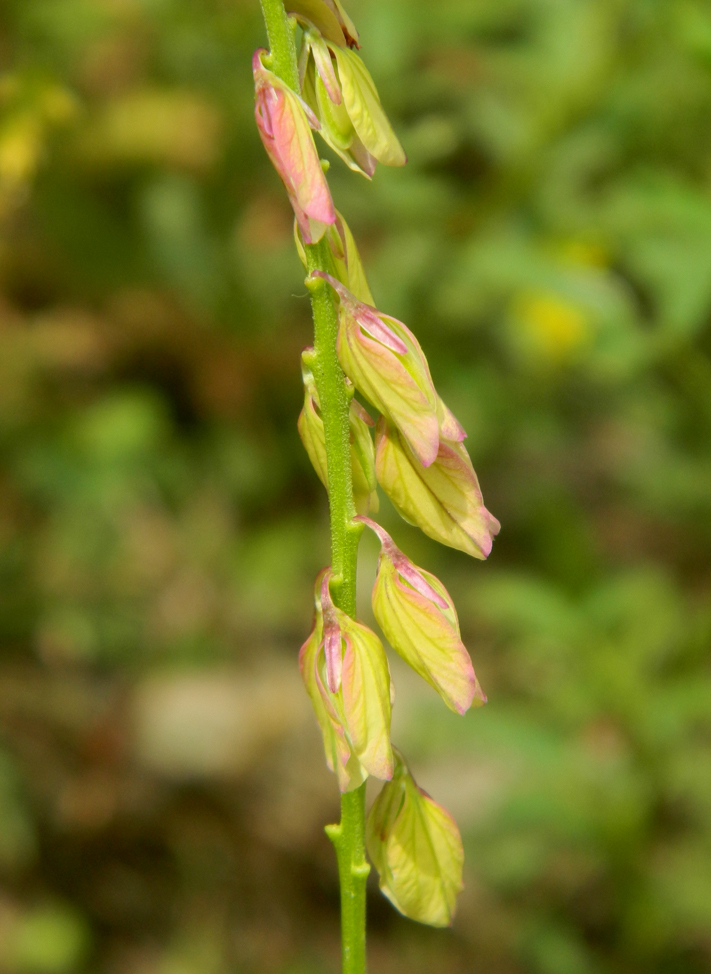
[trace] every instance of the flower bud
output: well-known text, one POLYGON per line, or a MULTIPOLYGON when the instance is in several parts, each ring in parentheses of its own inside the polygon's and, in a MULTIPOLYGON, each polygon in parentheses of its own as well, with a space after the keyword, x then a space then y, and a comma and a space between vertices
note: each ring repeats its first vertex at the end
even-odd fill
POLYGON ((327 765, 336 771, 341 791, 348 791, 358 786, 368 774, 387 780, 392 774, 393 760, 390 742, 391 688, 387 659, 380 640, 370 629, 352 619, 333 604, 329 588, 331 572, 327 570, 317 577, 316 616, 313 631, 300 650, 300 669, 323 734, 327 765))
POLYGON ((376 161, 392 166, 403 166, 406 161, 406 156, 383 109, 373 81, 364 64, 355 52, 334 42, 310 25, 305 31, 302 67, 304 96, 321 122, 320 133, 324 139, 352 170, 359 171, 370 179, 375 169, 376 161))
MULTIPOLYGON (((356 510, 360 514, 378 511, 379 503, 374 467, 374 452, 373 443, 369 429, 374 423, 368 412, 352 397, 349 409, 350 443, 352 482, 356 510)), ((304 404, 297 423, 297 427, 303 444, 314 468, 323 485, 328 489, 327 459, 324 428, 320 410, 320 401, 315 381, 309 365, 309 359, 314 354, 312 349, 307 349, 302 355, 302 372, 305 394, 304 404)))
MULTIPOLYGON (((369 288, 360 256, 354 237, 341 213, 336 210, 336 223, 327 229, 326 236, 334 263, 336 278, 361 301, 373 305, 373 299, 369 288)), ((307 261, 303 242, 295 220, 295 240, 297 251, 304 267, 307 268, 307 261)))
POLYGON ((355 131, 368 152, 384 165, 395 166, 403 166, 408 161, 383 109, 373 80, 361 59, 354 51, 346 48, 334 47, 333 52, 337 62, 343 100, 355 131))
POLYGON ((487 558, 491 550, 493 537, 500 531, 500 523, 485 509, 477 478, 463 443, 440 438, 436 459, 428 466, 423 466, 401 433, 381 417, 376 426, 376 475, 379 482, 402 517, 438 542, 463 551, 479 559, 487 558))
POLYGON ((418 787, 398 752, 395 752, 396 764, 392 779, 385 784, 369 813, 366 826, 366 839, 368 853, 379 874, 381 891, 401 913, 414 920, 437 927, 450 926, 454 915, 457 895, 462 890, 463 850, 461 837, 454 819, 424 791, 418 787))
POLYGON ((436 459, 439 444, 438 401, 426 360, 417 339, 404 324, 357 300, 350 291, 328 274, 318 270, 313 273, 327 281, 339 295, 338 357, 344 371, 363 395, 391 422, 397 426, 421 464, 428 465, 436 459))
POLYGON ((457 614, 450 596, 440 581, 430 573, 414 565, 397 547, 384 529, 368 518, 363 516, 355 518, 375 532, 381 543, 377 575, 372 594, 372 606, 375 617, 389 643, 410 666, 437 691, 451 709, 463 715, 475 701, 480 705, 487 700, 478 682, 468 653, 461 640, 457 614))
MULTIPOLYGON (((377 166, 377 160, 367 149, 357 134, 342 98, 339 81, 337 97, 329 97, 328 91, 331 86, 328 73, 325 81, 317 69, 315 59, 307 56, 302 83, 303 97, 319 120, 320 124, 319 133, 326 143, 346 164, 350 169, 371 179, 377 166)), ((312 49, 307 44, 307 50, 312 49)))
POLYGON ((317 577, 315 588, 315 617, 312 632, 301 648, 299 655, 300 672, 310 699, 322 734, 327 767, 337 775, 340 791, 345 792, 359 787, 368 775, 353 752, 347 739, 345 731, 335 709, 323 690, 319 667, 319 655, 322 655, 323 641, 323 616, 320 597, 322 581, 327 570, 324 569, 317 577))
POLYGON ((318 128, 320 124, 307 104, 278 77, 264 67, 261 60, 262 51, 256 51, 253 60, 253 71, 255 82, 255 115, 260 136, 267 152, 285 186, 305 243, 314 243, 321 239, 327 226, 335 222, 336 214, 310 128, 318 128))

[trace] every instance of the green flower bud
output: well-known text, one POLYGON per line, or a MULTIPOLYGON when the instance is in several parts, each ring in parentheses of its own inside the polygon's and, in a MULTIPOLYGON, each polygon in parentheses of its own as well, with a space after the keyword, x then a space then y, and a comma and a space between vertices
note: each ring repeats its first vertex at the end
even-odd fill
POLYGON ((390 742, 391 688, 389 669, 383 647, 375 633, 340 610, 332 603, 329 587, 331 572, 327 569, 317 577, 315 597, 316 616, 312 633, 300 650, 300 669, 323 735, 327 764, 337 775, 341 791, 353 790, 370 774, 386 780, 392 776, 393 758, 390 742))
MULTIPOLYGON (((317 71, 315 60, 307 55, 302 82, 302 93, 305 101, 319 120, 321 137, 352 171, 358 172, 370 179, 375 172, 377 161, 368 151, 356 133, 341 94, 339 84, 337 97, 329 97, 328 92, 331 87, 330 72, 322 77, 317 71), (321 81, 323 88, 318 88, 321 81)), ((305 50, 310 51, 308 44, 305 50)))
POLYGON ((350 791, 360 786, 368 775, 353 751, 347 739, 345 731, 336 711, 322 690, 321 680, 318 668, 318 658, 323 648, 323 616, 320 597, 322 582, 327 570, 325 568, 317 577, 315 587, 315 616, 312 632, 301 648, 299 655, 300 672, 313 707, 323 740, 326 762, 329 769, 337 775, 339 788, 343 792, 350 791))
POLYGON ((367 818, 366 835, 368 853, 379 874, 381 890, 398 910, 411 919, 437 927, 450 926, 454 915, 457 895, 462 889, 463 850, 460 834, 453 817, 418 787, 398 752, 395 751, 396 763, 392 779, 384 785, 367 818))
POLYGON ((430 573, 416 566, 399 550, 385 530, 365 516, 355 519, 372 529, 381 541, 381 549, 376 580, 372 595, 372 605, 375 618, 390 644, 409 665, 438 692, 447 705, 457 713, 464 714, 475 701, 479 706, 487 700, 478 682, 468 653, 461 640, 458 619, 452 599, 440 581, 430 573))
POLYGON ((372 78, 358 55, 347 47, 335 43, 312 26, 307 26, 301 60, 300 73, 304 98, 320 121, 320 133, 329 146, 342 158, 350 168, 370 178, 373 174, 377 161, 389 166, 403 166, 406 161, 406 156, 383 109, 372 78))
POLYGON ((407 160, 403 150, 382 107, 374 82, 363 62, 355 52, 346 48, 334 47, 333 52, 337 62, 343 99, 349 116, 358 136, 368 152, 384 165, 395 166, 404 166, 407 160))
MULTIPOLYGON (((379 503, 374 466, 374 448, 369 428, 374 425, 373 420, 362 406, 352 397, 349 409, 350 441, 352 482, 356 509, 359 514, 378 511, 379 503)), ((323 485, 328 489, 327 459, 324 428, 320 410, 320 403, 317 388, 309 362, 314 353, 312 349, 307 349, 302 355, 302 372, 305 394, 304 405, 296 424, 303 444, 314 468, 323 485)), ((352 396, 353 389, 349 382, 352 396)))
POLYGON ((424 354, 414 335, 403 323, 359 301, 338 280, 317 269, 312 276, 324 278, 336 291, 339 297, 338 357, 344 371, 363 395, 392 422, 396 424, 421 463, 430 464, 436 459, 439 444, 438 401, 424 354))
POLYGON ((493 538, 500 531, 500 523, 485 509, 478 481, 467 452, 462 443, 441 438, 435 460, 426 467, 421 464, 401 432, 381 417, 376 426, 376 474, 379 482, 402 517, 438 542, 463 551, 479 559, 487 558, 491 550, 493 538))

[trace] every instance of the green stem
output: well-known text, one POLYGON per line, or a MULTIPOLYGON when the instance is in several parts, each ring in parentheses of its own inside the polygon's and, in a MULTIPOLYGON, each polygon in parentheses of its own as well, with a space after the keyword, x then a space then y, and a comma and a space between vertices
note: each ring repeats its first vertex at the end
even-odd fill
POLYGON ((341 895, 342 974, 363 974, 366 970, 365 932, 366 926, 366 883, 370 868, 365 857, 364 833, 365 829, 365 782, 361 787, 341 796, 341 820, 339 824, 326 826, 326 833, 334 845, 337 853, 341 895))
MULTIPOLYGON (((356 608, 357 548, 362 526, 352 522, 355 515, 351 470, 348 392, 337 355, 338 318, 332 289, 321 279, 308 280, 314 323, 314 351, 313 368, 324 426, 327 459, 331 538, 332 596, 336 605, 354 618, 356 608)), ((336 848, 341 890, 342 957, 342 974, 365 974, 366 881, 370 869, 365 857, 365 784, 341 797, 341 823, 327 827, 326 832, 336 848)), ((293 32, 281 0, 261 0, 271 53, 271 70, 298 92, 298 70, 293 32)), ((332 260, 327 242, 323 238, 320 243, 305 246, 309 274, 318 269, 333 273, 332 260)))
POLYGON ((282 0, 261 0, 262 11, 269 42, 270 54, 272 59, 271 70, 295 91, 299 91, 299 79, 294 32, 289 22, 282 0))

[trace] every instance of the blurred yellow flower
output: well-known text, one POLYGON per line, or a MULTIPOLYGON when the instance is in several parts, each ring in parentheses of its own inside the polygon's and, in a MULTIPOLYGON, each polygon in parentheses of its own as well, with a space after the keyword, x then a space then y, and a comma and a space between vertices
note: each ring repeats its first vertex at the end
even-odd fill
POLYGON ((60 85, 47 83, 32 86, 16 74, 6 74, 0 78, 0 103, 4 116, 0 125, 0 216, 4 214, 23 197, 27 185, 31 183, 38 169, 44 153, 50 129, 68 123, 77 115, 77 104, 71 93, 60 85))
POLYGON ((17 186, 29 180, 34 174, 37 167, 42 147, 42 126, 38 117, 28 112, 10 119, 0 132, 0 185, 17 186))
POLYGON ((584 309, 551 291, 524 291, 514 299, 513 310, 520 337, 529 352, 553 362, 561 362, 571 358, 580 347, 587 343, 591 335, 590 320, 584 309))

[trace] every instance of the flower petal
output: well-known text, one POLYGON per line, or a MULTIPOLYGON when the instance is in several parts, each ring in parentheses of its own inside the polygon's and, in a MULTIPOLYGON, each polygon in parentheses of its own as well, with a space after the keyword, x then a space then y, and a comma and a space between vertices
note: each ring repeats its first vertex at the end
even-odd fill
POLYGON ((425 357, 415 337, 403 323, 359 301, 338 281, 324 272, 317 270, 312 275, 324 279, 337 291, 340 300, 339 317, 338 356, 344 371, 363 395, 398 427, 421 463, 426 466, 436 459, 439 441, 439 428, 436 411, 437 398, 425 357))
POLYGON ((311 130, 312 125, 319 126, 318 121, 304 101, 275 75, 262 66, 261 52, 257 50, 253 62, 255 85, 255 115, 262 142, 286 188, 305 242, 310 243, 316 242, 322 237, 327 225, 335 223, 336 216, 327 182, 323 173, 311 130))
POLYGON ((355 52, 346 48, 336 47, 333 52, 337 61, 343 99, 354 127, 366 149, 381 163, 392 166, 403 166, 407 160, 404 152, 381 105, 374 83, 366 67, 355 52))
POLYGON ((384 649, 378 637, 365 626, 348 618, 344 623, 346 649, 343 660, 342 681, 342 696, 345 719, 351 744, 360 762, 369 773, 381 779, 390 779, 393 769, 393 759, 390 741, 391 708, 390 691, 390 676, 384 649))
POLYGON ((368 775, 362 767, 353 753, 335 706, 324 687, 319 672, 320 662, 322 658, 323 626, 320 599, 321 584, 327 569, 324 569, 316 579, 315 592, 315 618, 312 632, 302 646, 299 655, 299 665, 302 678, 313 707, 323 740, 326 762, 329 769, 337 774, 340 790, 345 792, 358 787, 368 775))
POLYGON ((321 81, 329 98, 334 105, 341 105, 342 97, 338 80, 329 49, 323 38, 316 31, 308 31, 305 40, 311 48, 318 77, 321 81))
POLYGON ((456 610, 450 596, 440 581, 430 573, 414 565, 397 547, 385 530, 368 518, 360 516, 355 520, 370 527, 382 541, 376 581, 371 595, 374 615, 388 642, 409 665, 436 690, 451 709, 461 714, 468 710, 474 699, 481 703, 487 701, 476 678, 470 657, 461 640, 456 610))
MULTIPOLYGON (((465 713, 476 699, 482 704, 486 699, 477 681, 469 655, 460 638, 458 625, 452 625, 443 612, 427 598, 401 581, 397 572, 383 568, 379 572, 373 591, 373 609, 376 619, 389 643, 410 666, 437 691, 449 708, 460 714, 465 713)), ((431 585, 438 581, 428 573, 422 572, 431 585)))
POLYGON ((486 558, 491 551, 492 539, 500 529, 499 523, 484 507, 477 479, 466 451, 461 444, 440 442, 435 461, 426 467, 421 464, 401 435, 381 417, 376 427, 376 473, 379 483, 403 518, 440 543, 459 549, 479 559, 486 558))
POLYGON ((379 874, 381 890, 399 911, 412 919, 437 927, 450 926, 454 915, 457 895, 462 890, 463 849, 460 834, 454 819, 424 791, 418 787, 398 754, 393 779, 384 785, 368 816, 366 828, 367 851, 379 874))

